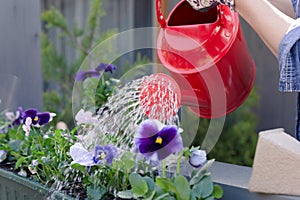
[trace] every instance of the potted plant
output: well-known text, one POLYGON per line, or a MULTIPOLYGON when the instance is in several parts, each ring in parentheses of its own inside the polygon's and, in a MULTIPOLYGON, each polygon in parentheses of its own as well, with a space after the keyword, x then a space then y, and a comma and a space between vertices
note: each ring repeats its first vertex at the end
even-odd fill
MULTIPOLYGON (((128 115, 130 123, 134 124, 135 129, 119 129, 113 134, 109 133, 115 128, 103 126, 104 122, 110 122, 113 115, 122 110, 126 113, 134 109, 131 105, 127 110, 112 106, 109 96, 107 103, 101 104, 96 114, 82 109, 75 115, 76 127, 70 131, 64 123, 60 122, 53 128, 52 119, 56 115, 49 112, 41 112, 32 108, 24 110, 20 107, 16 113, 6 112, 1 117, 0 152, 1 179, 7 179, 11 181, 1 181, 1 184, 15 182, 28 188, 17 191, 20 186, 13 186, 16 190, 5 191, 3 199, 9 199, 9 195, 14 195, 22 191, 21 196, 30 196, 34 194, 37 199, 44 195, 58 199, 117 199, 180 199, 184 200, 211 199, 217 199, 222 197, 222 188, 211 181, 209 169, 214 160, 207 160, 206 152, 198 147, 185 147, 182 141, 181 134, 183 130, 177 124, 164 123, 160 120, 148 118, 143 112, 143 117, 136 120, 131 119, 132 114, 128 115), (124 135, 128 136, 124 140, 124 135)), ((77 72, 76 81, 97 81, 102 72, 112 72, 117 68, 109 64, 100 63, 95 69, 77 72)), ((110 80, 99 82, 103 85, 97 87, 95 92, 99 94, 113 90, 117 81, 110 80), (111 88, 104 91, 103 88, 111 88)), ((117 124, 121 127, 129 127, 129 125, 123 126, 117 124)), ((92 82, 84 85, 88 87, 92 82)), ((129 121, 119 120, 124 123, 129 121)), ((110 93, 112 100, 114 95, 110 93)), ((86 88, 85 92, 90 93, 86 88)))

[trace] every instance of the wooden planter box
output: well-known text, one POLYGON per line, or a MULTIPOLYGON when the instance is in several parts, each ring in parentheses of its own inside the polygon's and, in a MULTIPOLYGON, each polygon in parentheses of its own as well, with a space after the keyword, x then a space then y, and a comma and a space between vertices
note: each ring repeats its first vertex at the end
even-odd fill
MULTIPOLYGON (((222 200, 300 200, 300 197, 280 195, 261 194, 249 192, 247 187, 248 183, 252 170, 250 167, 239 166, 220 162, 215 162, 211 168, 212 178, 214 182, 221 185, 224 191, 224 195, 222 200)), ((4 170, 0 168, 0 200, 40 200, 44 199, 50 195, 50 191, 49 188, 44 187, 41 185, 23 177, 17 175, 11 172, 4 170)), ((74 200, 76 199, 55 191, 51 193, 51 199, 60 200, 74 200)))
MULTIPOLYGON (((40 200, 44 199, 50 195, 50 191, 49 188, 44 187, 40 184, 34 182, 30 180, 23 177, 17 175, 13 173, 0 168, 0 199, 3 200, 40 200)), ((74 198, 68 196, 55 191, 51 193, 51 199, 60 200, 73 200, 74 198)))

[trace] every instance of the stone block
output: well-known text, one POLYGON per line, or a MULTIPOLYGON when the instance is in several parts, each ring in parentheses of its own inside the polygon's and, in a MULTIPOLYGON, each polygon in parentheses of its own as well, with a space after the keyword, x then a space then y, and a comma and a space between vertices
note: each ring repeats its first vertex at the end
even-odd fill
POLYGON ((254 159, 253 168, 248 187, 251 192, 256 192, 272 194, 300 195, 300 142, 296 140, 296 139, 283 131, 285 130, 280 128, 271 130, 260 132, 255 155, 254 159))

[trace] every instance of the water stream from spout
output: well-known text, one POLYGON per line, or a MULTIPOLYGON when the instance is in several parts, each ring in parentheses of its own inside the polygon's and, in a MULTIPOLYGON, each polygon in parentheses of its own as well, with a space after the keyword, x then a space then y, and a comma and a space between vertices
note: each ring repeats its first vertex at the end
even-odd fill
POLYGON ((165 124, 172 124, 179 125, 179 118, 177 114, 180 103, 180 93, 174 90, 176 87, 172 81, 166 75, 162 76, 156 74, 149 76, 145 76, 139 79, 134 80, 124 85, 117 88, 114 93, 102 107, 97 112, 99 121, 96 127, 89 132, 91 141, 95 144, 105 144, 112 143, 123 150, 127 150, 131 147, 136 128, 140 122, 148 118, 156 119, 165 124))

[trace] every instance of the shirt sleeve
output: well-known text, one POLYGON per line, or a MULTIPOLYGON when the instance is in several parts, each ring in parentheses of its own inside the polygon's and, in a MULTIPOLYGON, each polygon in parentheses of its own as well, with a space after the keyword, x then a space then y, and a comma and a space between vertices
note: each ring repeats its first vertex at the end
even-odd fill
POLYGON ((279 90, 283 92, 291 92, 296 91, 300 92, 300 18, 298 18, 289 28, 287 32, 283 38, 279 46, 278 53, 278 58, 280 70, 279 85, 279 90))

